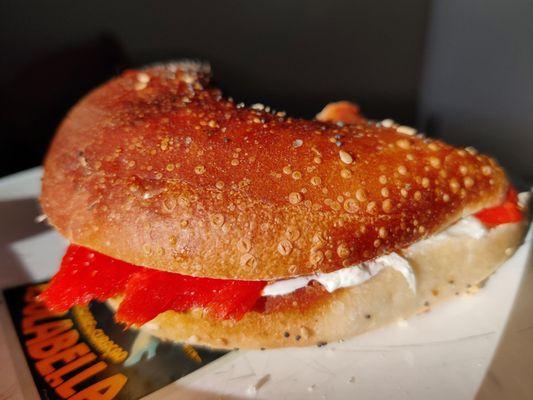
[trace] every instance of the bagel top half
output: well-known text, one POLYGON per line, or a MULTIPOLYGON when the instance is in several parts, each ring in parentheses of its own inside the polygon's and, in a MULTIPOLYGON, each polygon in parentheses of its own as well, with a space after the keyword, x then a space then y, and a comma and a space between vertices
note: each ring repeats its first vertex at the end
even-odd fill
POLYGON ((208 67, 192 63, 175 63, 126 72, 89 93, 69 113, 59 128, 45 161, 41 203, 50 223, 72 242, 133 264, 194 276, 250 280, 269 280, 337 270, 405 247, 448 226, 463 216, 500 203, 509 187, 505 174, 495 161, 470 149, 458 149, 438 141, 425 138, 404 127, 361 120, 347 125, 286 117, 260 105, 245 107, 223 97, 218 89, 210 87, 208 67))

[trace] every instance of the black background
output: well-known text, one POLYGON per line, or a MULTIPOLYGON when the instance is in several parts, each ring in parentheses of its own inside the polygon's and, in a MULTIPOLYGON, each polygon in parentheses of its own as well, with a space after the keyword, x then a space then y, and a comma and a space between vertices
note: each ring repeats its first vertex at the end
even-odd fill
POLYGON ((533 165, 529 154, 533 148, 533 28, 533 7, 531 2, 461 1, 432 2, 419 0, 395 1, 326 1, 322 0, 272 1, 159 1, 143 2, 94 0, 90 2, 60 1, 2 1, 0 12, 0 176, 40 164, 53 132, 69 108, 87 91, 125 69, 159 61, 187 58, 198 58, 212 63, 216 82, 231 96, 248 104, 260 102, 297 116, 312 117, 328 102, 343 99, 357 102, 366 116, 377 119, 391 117, 403 123, 417 126, 427 133, 461 145, 472 144, 497 156, 512 171, 527 179, 533 177, 533 165))

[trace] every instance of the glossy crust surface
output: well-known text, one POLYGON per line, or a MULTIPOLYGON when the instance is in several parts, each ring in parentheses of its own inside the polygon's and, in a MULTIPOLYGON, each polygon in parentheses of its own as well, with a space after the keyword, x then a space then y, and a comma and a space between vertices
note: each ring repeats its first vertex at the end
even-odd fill
POLYGON ((141 71, 128 71, 91 92, 70 111, 58 130, 45 161, 41 203, 48 220, 70 241, 133 264, 197 276, 252 280, 264 280, 331 271, 400 249, 446 227, 464 215, 500 203, 509 185, 502 170, 491 158, 416 135, 408 128, 365 121, 347 124, 289 118, 258 105, 246 108, 222 97, 220 91, 208 86, 209 72, 207 66, 191 63, 179 63, 151 67, 141 71))
MULTIPOLYGON (((513 223, 501 225, 491 230, 485 237, 478 239, 467 236, 456 236, 415 246, 402 255, 410 261, 417 279, 417 293, 410 291, 402 274, 388 268, 362 285, 336 291, 330 295, 326 292, 303 310, 296 307, 288 308, 283 311, 267 313, 249 312, 240 322, 224 321, 212 321, 203 316, 200 311, 185 314, 167 311, 142 327, 158 337, 170 340, 201 344, 217 348, 266 348, 315 345, 347 338, 410 316, 418 311, 426 311, 439 301, 477 289, 476 285, 483 281, 501 264, 512 255, 521 242, 526 223, 513 223)), ((113 298, 111 305, 116 307, 119 300, 113 298)))

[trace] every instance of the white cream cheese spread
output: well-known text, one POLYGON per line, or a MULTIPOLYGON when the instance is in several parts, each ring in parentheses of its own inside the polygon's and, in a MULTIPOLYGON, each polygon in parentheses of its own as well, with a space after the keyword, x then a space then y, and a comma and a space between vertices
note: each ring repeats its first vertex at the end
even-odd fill
POLYGON ((262 296, 275 296, 288 294, 307 285, 311 281, 318 281, 327 291, 331 293, 338 289, 358 285, 368 280, 380 272, 383 268, 392 268, 401 273, 406 280, 410 288, 414 293, 416 290, 416 281, 414 273, 408 261, 396 253, 391 253, 372 260, 364 262, 358 265, 345 268, 329 273, 323 273, 277 281, 269 284, 263 289, 262 296))
MULTIPOLYGON (((360 264, 340 269, 330 273, 322 273, 311 275, 276 281, 269 284, 263 289, 262 296, 276 296, 289 294, 303 287, 307 286, 309 282, 314 281, 318 282, 330 293, 340 288, 355 286, 363 283, 379 273, 382 269, 391 268, 401 273, 412 291, 416 293, 416 278, 413 269, 407 260, 394 252, 360 264)), ((430 237, 413 244, 406 249, 407 254, 419 246, 423 246, 433 242, 452 237, 468 236, 478 239, 484 236, 487 232, 487 228, 476 218, 471 215, 460 220, 456 223, 445 230, 430 237)))
POLYGON ((425 239, 418 242, 414 243, 405 250, 406 254, 433 243, 436 242, 454 237, 470 237, 476 239, 480 239, 487 233, 487 229, 481 221, 472 216, 466 216, 446 229, 425 239))

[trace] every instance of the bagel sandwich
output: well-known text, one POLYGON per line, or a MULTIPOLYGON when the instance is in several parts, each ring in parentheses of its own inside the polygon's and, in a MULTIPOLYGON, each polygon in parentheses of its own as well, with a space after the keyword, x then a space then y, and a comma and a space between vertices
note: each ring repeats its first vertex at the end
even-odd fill
POLYGON ((205 63, 179 62, 126 71, 88 94, 72 108, 59 127, 45 159, 40 202, 49 223, 71 242, 56 274, 40 297, 52 311, 61 311, 96 300, 109 302, 117 320, 165 339, 220 348, 264 348, 317 345, 348 338, 418 312, 439 301, 471 290, 493 273, 519 246, 526 228, 526 209, 498 162, 469 148, 456 148, 388 120, 378 122, 365 119, 354 104, 343 102, 329 104, 312 120, 293 118, 257 103, 248 107, 223 96, 220 90, 210 84, 211 69, 205 63))

